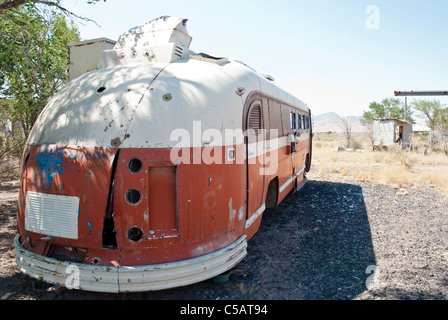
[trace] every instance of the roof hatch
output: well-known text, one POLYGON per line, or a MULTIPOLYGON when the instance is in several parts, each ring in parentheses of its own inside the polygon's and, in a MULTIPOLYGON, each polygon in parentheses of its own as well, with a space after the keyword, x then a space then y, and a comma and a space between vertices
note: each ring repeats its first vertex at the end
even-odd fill
POLYGON ((189 48, 192 38, 188 33, 186 27, 187 19, 175 17, 163 16, 142 25, 131 29, 127 32, 120 36, 113 49, 104 51, 99 63, 99 68, 133 63, 156 62, 165 63, 174 62, 181 59, 187 59, 189 54, 189 48))

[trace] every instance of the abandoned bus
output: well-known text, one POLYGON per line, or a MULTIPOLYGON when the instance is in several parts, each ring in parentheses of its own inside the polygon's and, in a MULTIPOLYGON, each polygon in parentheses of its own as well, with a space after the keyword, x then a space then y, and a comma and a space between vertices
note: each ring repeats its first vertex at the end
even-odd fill
POLYGON ((124 33, 116 42, 100 39, 74 44, 70 52, 80 50, 81 55, 71 58, 70 82, 55 95, 41 113, 32 130, 23 153, 18 215, 18 233, 15 239, 16 260, 21 271, 33 277, 50 283, 83 290, 103 292, 128 292, 157 290, 187 285, 214 277, 231 269, 245 257, 248 240, 257 232, 264 210, 277 206, 290 191, 298 189, 305 183, 305 172, 311 168, 311 134, 310 111, 306 104, 277 87, 270 76, 258 73, 244 63, 228 58, 218 58, 189 50, 191 39, 186 28, 186 19, 164 16, 124 33), (88 66, 92 59, 96 61, 94 67, 88 66))

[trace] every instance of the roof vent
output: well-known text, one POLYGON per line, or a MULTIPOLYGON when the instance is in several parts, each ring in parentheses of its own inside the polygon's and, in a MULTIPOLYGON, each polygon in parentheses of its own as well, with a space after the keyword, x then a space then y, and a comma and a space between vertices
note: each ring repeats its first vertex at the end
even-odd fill
POLYGON ((142 25, 131 29, 127 32, 120 36, 113 50, 108 50, 104 51, 99 64, 99 68, 132 63, 165 63, 174 62, 181 59, 188 59, 189 53, 189 48, 192 38, 188 33, 186 27, 187 19, 175 17, 163 16, 142 25))
POLYGON ((131 48, 138 47, 145 47, 149 46, 152 47, 160 45, 165 45, 169 43, 173 43, 188 49, 192 39, 192 37, 188 34, 186 26, 188 19, 179 18, 175 17, 163 16, 153 20, 143 25, 131 29, 126 33, 120 36, 115 46, 115 49, 131 48))

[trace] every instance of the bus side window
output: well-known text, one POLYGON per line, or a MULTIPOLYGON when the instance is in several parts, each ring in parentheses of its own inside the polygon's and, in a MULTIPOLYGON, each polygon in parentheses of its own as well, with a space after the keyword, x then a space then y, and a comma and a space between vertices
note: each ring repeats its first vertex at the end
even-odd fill
POLYGON ((271 99, 270 98, 268 102, 269 108, 269 129, 275 131, 275 137, 282 136, 283 132, 282 123, 282 118, 280 104, 276 101, 271 99))
POLYGON ((291 127, 290 112, 290 108, 287 106, 283 104, 279 104, 281 111, 282 122, 283 128, 283 135, 287 135, 291 133, 292 131, 291 127))
POLYGON ((302 118, 300 113, 299 112, 297 117, 298 123, 298 130, 302 130, 302 120, 301 120, 302 118))

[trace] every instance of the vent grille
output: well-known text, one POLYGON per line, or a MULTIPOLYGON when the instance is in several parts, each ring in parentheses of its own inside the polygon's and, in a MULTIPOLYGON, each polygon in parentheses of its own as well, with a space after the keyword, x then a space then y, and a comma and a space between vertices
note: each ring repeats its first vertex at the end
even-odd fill
POLYGON ((179 47, 180 46, 175 46, 174 49, 174 55, 179 56, 177 57, 182 57, 183 53, 183 48, 179 47))
POLYGON ((78 239, 78 224, 79 202, 79 198, 75 197, 59 195, 46 194, 28 191, 26 197, 25 220, 25 229, 34 232, 41 234, 66 238, 73 239, 78 239))
POLYGON ((261 111, 260 105, 256 105, 252 107, 251 106, 248 117, 248 129, 254 130, 254 132, 258 134, 262 128, 261 111))

